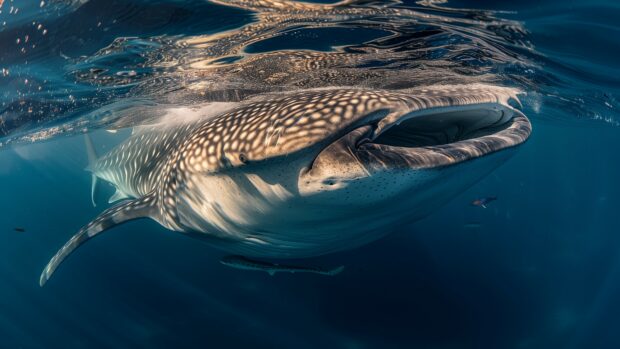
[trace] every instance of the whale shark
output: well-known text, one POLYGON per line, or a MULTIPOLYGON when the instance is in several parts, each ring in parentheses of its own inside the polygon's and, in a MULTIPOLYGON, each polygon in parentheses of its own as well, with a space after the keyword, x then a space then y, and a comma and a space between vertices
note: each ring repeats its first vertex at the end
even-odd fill
POLYGON ((425 217, 487 175, 509 158, 531 133, 531 123, 519 109, 517 89, 492 85, 472 84, 427 86, 400 90, 387 90, 356 88, 324 88, 261 95, 239 103, 203 107, 196 117, 168 116, 153 124, 136 127, 127 139, 104 155, 93 159, 87 168, 95 178, 110 182, 117 189, 111 201, 124 200, 106 210, 79 230, 52 258, 41 274, 40 285, 44 285, 61 263, 78 247, 100 233, 130 220, 150 217, 165 228, 200 239, 217 248, 249 258, 306 258, 358 247, 380 238, 396 228, 425 217))

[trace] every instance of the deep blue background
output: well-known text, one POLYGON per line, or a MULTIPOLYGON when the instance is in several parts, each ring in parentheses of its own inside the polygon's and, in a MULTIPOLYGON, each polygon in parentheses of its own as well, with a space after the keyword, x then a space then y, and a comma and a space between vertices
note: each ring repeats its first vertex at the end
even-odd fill
MULTIPOLYGON (((89 176, 80 170, 86 162, 80 137, 25 147, 0 153, 2 196, 0 200, 1 254, 0 315, 1 348, 127 347, 162 348, 175 347, 313 347, 356 348, 401 347, 416 344, 426 348, 615 348, 620 343, 616 330, 620 320, 620 225, 617 214, 620 206, 620 169, 614 153, 620 139, 620 128, 575 127, 536 122, 533 137, 511 161, 432 216, 364 248, 321 258, 315 262, 328 265, 346 264, 345 272, 333 278, 304 274, 267 275, 230 269, 217 263, 223 253, 147 221, 138 221, 113 229, 77 251, 44 289, 37 286, 38 274, 53 252, 81 225, 101 211, 89 205, 89 176), (469 205, 473 198, 490 195, 499 197, 487 210, 469 205), (470 222, 480 222, 479 228, 466 227, 470 222), (27 229, 22 233, 13 231, 14 226, 27 229)), ((100 144, 110 136, 97 134, 95 140, 100 144)))
MULTIPOLYGON (((619 128, 603 123, 583 121, 548 121, 526 105, 526 114, 533 115, 534 133, 522 150, 508 163, 430 217, 363 248, 318 259, 316 264, 348 266, 342 274, 332 278, 306 274, 279 274, 275 276, 229 269, 217 262, 223 253, 147 221, 132 222, 107 232, 77 251, 43 289, 38 286, 38 275, 53 253, 81 226, 102 210, 90 206, 90 176, 82 170, 87 162, 80 137, 0 151, 0 339, 0 348, 187 348, 191 347, 328 348, 620 348, 620 195, 619 128), (485 210, 468 204, 473 198, 495 195, 500 198, 485 210), (481 223, 478 229, 466 226, 472 222, 481 223), (27 229, 22 233, 12 230, 17 226, 27 229)), ((560 74, 570 70, 576 84, 617 88, 618 64, 618 6, 613 2, 524 1, 520 2, 454 1, 450 6, 516 10, 511 16, 524 21, 538 50, 549 56, 550 68, 560 74)), ((210 23, 219 30, 248 19, 237 10, 229 23, 221 14, 210 23)), ((107 146, 109 135, 97 134, 94 141, 107 146)), ((563 109, 542 109, 541 113, 563 114, 563 109)))

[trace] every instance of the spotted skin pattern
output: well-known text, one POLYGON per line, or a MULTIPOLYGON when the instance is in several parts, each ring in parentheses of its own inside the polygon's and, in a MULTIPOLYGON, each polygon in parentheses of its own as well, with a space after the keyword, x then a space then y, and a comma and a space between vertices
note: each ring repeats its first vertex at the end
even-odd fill
MULTIPOLYGON (((434 108, 481 104, 505 105, 507 99, 515 97, 515 90, 490 86, 443 87, 398 91, 352 89, 328 89, 294 92, 281 96, 265 95, 209 117, 188 120, 137 129, 125 142, 101 157, 88 168, 94 175, 114 184, 119 192, 131 198, 105 211, 82 229, 52 258, 41 276, 41 286, 45 283, 63 260, 75 249, 92 237, 111 227, 133 219, 148 217, 155 220, 168 229, 225 239, 228 244, 250 244, 251 250, 269 249, 271 244, 280 253, 291 246, 321 250, 320 242, 295 241, 315 238, 305 233, 313 209, 322 219, 331 220, 315 208, 303 209, 311 200, 302 196, 304 181, 298 183, 297 179, 315 161, 332 171, 339 171, 344 174, 353 167, 338 167, 346 160, 318 161, 317 155, 333 148, 344 135, 356 135, 363 130, 386 128, 405 115, 434 108), (260 235, 261 218, 270 221, 269 212, 276 214, 283 209, 292 210, 288 218, 302 222, 301 235, 287 237, 287 229, 296 230, 289 225, 272 228, 277 234, 266 230, 260 235)), ((386 156, 381 158, 380 152, 366 152, 369 148, 360 147, 360 155, 348 158, 359 165, 366 161, 369 169, 380 167, 384 170, 420 167, 432 149, 422 149, 422 155, 409 154, 393 149, 385 150, 386 156)), ((514 126, 520 134, 489 138, 488 142, 466 143, 485 151, 472 150, 472 157, 518 144, 528 138, 528 124, 514 126)), ((355 231, 334 225, 334 234, 317 235, 317 239, 336 238, 345 244, 347 234, 337 233, 355 231)), ((318 194, 338 188, 326 183, 314 166, 310 174, 320 183, 318 194)), ((434 152, 434 156, 445 157, 451 150, 445 146, 434 152)), ((461 151, 465 144, 455 144, 453 150, 461 151)), ((432 158, 425 164, 432 168, 432 158)), ((367 235, 359 241, 371 240, 367 235)), ((335 249, 327 245, 326 251, 335 249)))
POLYGON ((223 168, 238 166, 246 163, 289 154, 328 140, 336 133, 353 125, 363 117, 383 109, 393 109, 405 104, 404 97, 394 93, 356 90, 328 90, 293 95, 279 100, 276 104, 272 101, 255 102, 245 107, 220 116, 204 124, 196 130, 180 149, 182 155, 181 170, 189 169, 201 172, 215 172, 223 168))

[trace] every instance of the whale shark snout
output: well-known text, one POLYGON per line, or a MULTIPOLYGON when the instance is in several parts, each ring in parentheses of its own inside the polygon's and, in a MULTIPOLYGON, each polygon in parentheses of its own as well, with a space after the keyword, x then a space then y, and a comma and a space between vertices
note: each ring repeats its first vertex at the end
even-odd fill
POLYGON ((507 159, 530 136, 531 126, 527 118, 509 104, 519 92, 511 88, 483 85, 439 86, 393 91, 354 89, 322 89, 263 96, 204 118, 193 118, 136 130, 125 142, 93 162, 89 167, 92 175, 112 183, 118 189, 113 198, 130 198, 105 211, 85 226, 58 251, 42 273, 40 283, 44 284, 64 259, 84 242, 115 225, 137 218, 151 218, 170 230, 183 232, 224 250, 249 257, 302 258, 356 247, 377 239, 397 227, 427 215, 489 173, 507 159))

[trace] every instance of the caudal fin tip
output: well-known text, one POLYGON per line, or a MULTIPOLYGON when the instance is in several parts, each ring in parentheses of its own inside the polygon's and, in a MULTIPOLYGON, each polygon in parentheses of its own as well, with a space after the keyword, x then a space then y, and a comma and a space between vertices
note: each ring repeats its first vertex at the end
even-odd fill
POLYGON ((39 282, 39 286, 42 287, 44 286, 49 279, 46 274, 47 273, 43 272, 40 277, 39 282))
POLYGON ((41 273, 39 280, 39 286, 42 287, 48 282, 55 270, 57 265, 54 264, 54 259, 48 263, 41 273))

